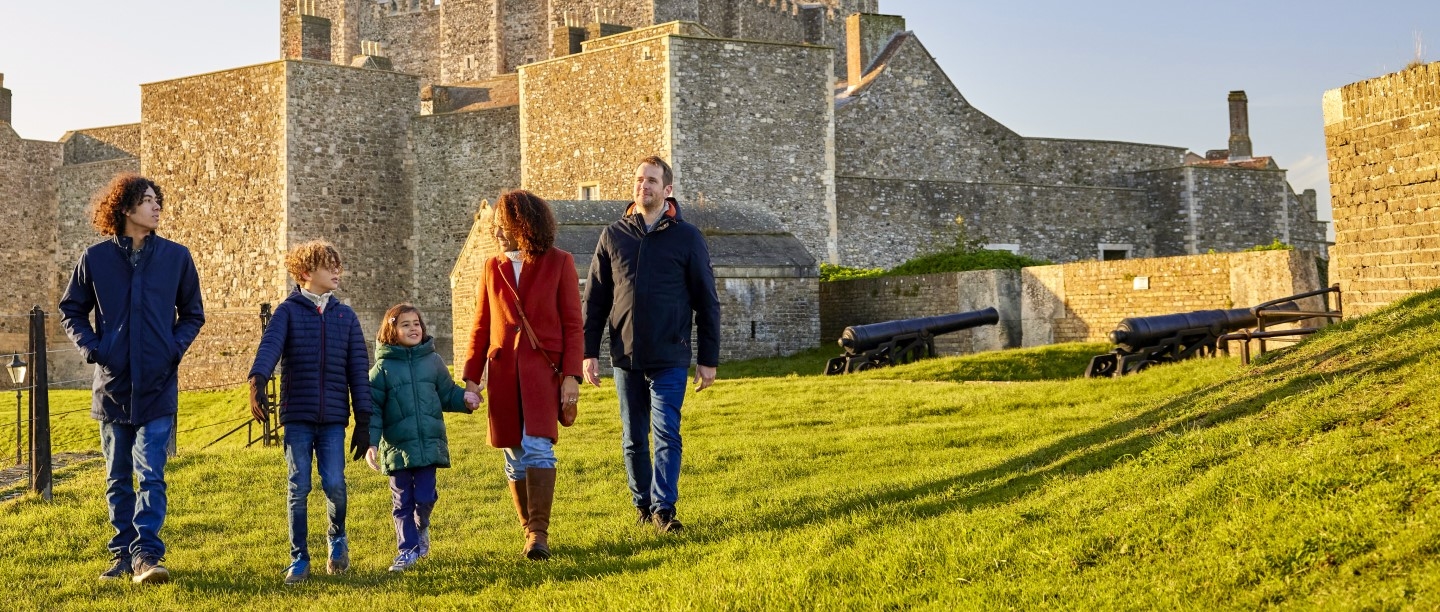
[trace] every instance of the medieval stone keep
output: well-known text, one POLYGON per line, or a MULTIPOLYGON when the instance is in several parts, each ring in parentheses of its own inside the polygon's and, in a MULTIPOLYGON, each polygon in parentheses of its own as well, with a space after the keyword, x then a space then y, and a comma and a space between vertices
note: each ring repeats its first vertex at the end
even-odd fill
POLYGON ((425 311, 441 353, 465 351, 450 341, 473 305, 465 264, 494 247, 471 234, 480 200, 520 186, 555 202, 580 266, 588 266, 588 236, 622 212, 637 159, 656 153, 672 162, 682 209, 702 223, 716 255, 726 359, 793 352, 820 343, 817 262, 887 267, 955 239, 961 218, 968 232, 999 248, 1060 262, 1232 251, 1277 240, 1323 252, 1325 227, 1315 219, 1314 192, 1295 193, 1271 158, 1252 156, 1243 92, 1232 92, 1230 147, 1200 156, 1174 146, 1022 137, 970 105, 899 16, 881 15, 878 0, 385 0, 282 0, 280 61, 142 85, 139 124, 70 131, 59 143, 20 140, 8 126, 10 92, 0 87, 0 186, 33 202, 18 244, 6 245, 2 312, 22 312, 35 303, 53 305, 82 247, 97 239, 83 213, 91 193, 118 170, 142 171, 167 189, 165 234, 191 247, 201 271, 209 322, 200 341, 214 343, 205 379, 236 378, 258 328, 258 305, 280 301, 292 285, 280 263, 289 246, 319 236, 335 242, 347 260, 341 292, 372 335, 386 306, 408 299, 425 311))

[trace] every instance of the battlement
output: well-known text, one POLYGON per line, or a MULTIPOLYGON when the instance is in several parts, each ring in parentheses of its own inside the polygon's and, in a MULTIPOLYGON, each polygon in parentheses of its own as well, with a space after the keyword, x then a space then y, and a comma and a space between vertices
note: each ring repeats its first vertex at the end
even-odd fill
POLYGON ((388 0, 383 2, 376 3, 371 10, 373 17, 377 18, 408 15, 415 13, 435 11, 441 10, 441 4, 439 0, 388 0))

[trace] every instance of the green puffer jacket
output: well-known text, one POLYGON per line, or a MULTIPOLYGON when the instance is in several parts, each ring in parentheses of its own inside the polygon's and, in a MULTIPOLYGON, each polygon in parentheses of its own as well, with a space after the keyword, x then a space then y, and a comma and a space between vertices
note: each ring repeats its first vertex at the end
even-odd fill
POLYGON ((412 347, 378 344, 375 365, 369 370, 373 412, 370 422, 370 440, 378 445, 383 473, 388 474, 396 470, 428 466, 449 467, 450 463, 443 412, 469 412, 464 400, 464 389, 455 383, 442 359, 434 350, 433 339, 427 336, 420 344, 412 347))

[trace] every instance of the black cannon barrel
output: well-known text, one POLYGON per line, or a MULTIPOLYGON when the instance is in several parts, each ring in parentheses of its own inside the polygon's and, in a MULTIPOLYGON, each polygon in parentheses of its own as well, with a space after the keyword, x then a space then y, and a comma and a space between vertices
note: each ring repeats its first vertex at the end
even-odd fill
MULTIPOLYGON (((1212 330, 1216 336, 1257 325, 1258 320, 1252 308, 1206 310, 1155 316, 1125 318, 1109 336, 1111 342, 1119 347, 1132 352, 1144 347, 1153 346, 1165 339, 1187 330, 1204 329, 1212 330)), ((1292 301, 1271 307, 1276 310, 1299 310, 1299 306, 1292 301)))
POLYGON ((999 320, 998 310, 991 307, 980 310, 928 317, 892 321, 848 327, 844 330, 838 344, 848 350, 854 352, 870 350, 897 336, 927 332, 932 335, 939 335, 973 327, 996 324, 999 320))

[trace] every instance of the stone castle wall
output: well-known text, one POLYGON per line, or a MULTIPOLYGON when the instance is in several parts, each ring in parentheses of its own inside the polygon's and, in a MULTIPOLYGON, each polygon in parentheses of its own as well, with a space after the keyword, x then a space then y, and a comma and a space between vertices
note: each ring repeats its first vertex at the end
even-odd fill
MULTIPOLYGON (((420 0, 412 4, 408 2, 395 6, 377 5, 366 15, 362 15, 359 31, 360 39, 382 43, 382 54, 389 59, 396 71, 420 76, 423 83, 439 82, 441 75, 441 56, 437 51, 442 38, 441 29, 442 6, 432 4, 433 0, 420 0)), ((335 63, 350 64, 349 57, 342 61, 335 57, 335 63)))
POLYGON ((836 343, 846 327, 897 320, 944 315, 993 307, 999 311, 1000 321, 995 325, 972 328, 934 337, 936 352, 942 355, 957 355, 1020 346, 1020 272, 1013 270, 986 270, 979 271, 871 278, 820 283, 821 346, 836 346, 837 355, 842 351, 836 343))
POLYGON ((36 304, 54 315, 58 292, 55 255, 56 209, 55 170, 62 164, 63 150, 58 143, 20 139, 7 122, 0 122, 0 193, 5 193, 16 206, 6 225, 12 236, 25 236, 25 242, 6 248, 0 262, 0 314, 0 354, 23 352, 28 348, 28 319, 24 317, 36 304))
POLYGON ((523 187, 547 199, 566 200, 577 198, 581 183, 598 184, 600 199, 631 200, 633 176, 638 160, 651 154, 671 159, 669 38, 662 36, 525 66, 520 69, 520 147, 524 163, 521 173, 523 187))
POLYGON ((463 248, 482 198, 494 203, 501 192, 518 187, 520 180, 518 106, 471 112, 422 116, 415 119, 412 128, 416 178, 413 185, 415 205, 415 274, 414 302, 423 312, 440 354, 450 356, 454 325, 451 319, 452 290, 449 277, 463 248))
POLYGON ((1335 234, 1330 273, 1345 292, 1347 315, 1366 314, 1410 294, 1440 287, 1440 77, 1440 61, 1414 67, 1326 92, 1324 96, 1325 136, 1330 175, 1335 234))
POLYGON ((834 198, 833 167, 830 162, 832 106, 829 49, 808 46, 745 42, 706 38, 671 37, 669 56, 672 60, 669 81, 669 131, 675 135, 669 160, 675 170, 676 198, 691 206, 748 206, 769 209, 817 260, 826 260, 832 235, 829 220, 834 198))
POLYGON ((1026 182, 1048 185, 1072 185, 1114 187, 1136 187, 1132 173, 1149 170, 1180 167, 1184 160, 1185 148, 1121 142, 1042 138, 1025 138, 1026 182))
POLYGON ((1325 224, 1316 221, 1313 199, 1306 199, 1293 192, 1283 170, 1265 170, 1225 167, 1188 166, 1133 174, 1136 184, 1152 192, 1152 200, 1170 209, 1169 214, 1156 217, 1156 255, 1167 256, 1205 253, 1209 251, 1233 252, 1259 245, 1267 245, 1275 240, 1320 253, 1325 243, 1325 224))
MULTIPOLYGON (((1289 250, 1075 263, 1022 269, 1022 305, 1023 345, 1029 347, 1065 342, 1104 342, 1123 318, 1215 309, 1247 308, 1274 299, 1321 288, 1313 252, 1289 250)), ((1318 297, 1301 304, 1307 309, 1321 309, 1318 297)))
MULTIPOLYGON (((416 244, 414 210, 411 205, 413 173, 408 158, 408 135, 411 121, 419 112, 419 82, 416 77, 399 73, 308 62, 286 62, 286 205, 285 248, 318 237, 334 242, 345 262, 342 295, 359 316, 367 337, 373 339, 384 310, 411 297, 414 286, 416 244)), ((444 284, 443 278, 429 279, 437 292, 444 284)))
POLYGON ((133 158, 139 155, 141 135, 141 125, 137 123, 115 126, 69 131, 60 141, 64 147, 64 165, 82 164, 128 157, 133 158))
POLYGON ((1154 218, 1164 207, 1150 200, 1144 190, 1110 188, 1011 184, 889 180, 841 177, 837 179, 837 220, 840 260, 843 265, 865 267, 891 267, 915 256, 952 246, 957 233, 956 217, 963 217, 969 236, 990 243, 1014 244, 1027 256, 1055 261, 1099 258, 1101 244, 1133 244, 1132 257, 1150 256, 1148 249, 1152 239, 1149 229, 1135 221, 1154 218))

